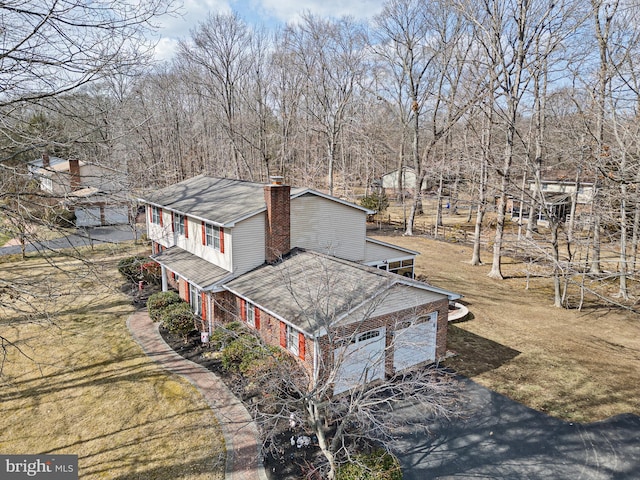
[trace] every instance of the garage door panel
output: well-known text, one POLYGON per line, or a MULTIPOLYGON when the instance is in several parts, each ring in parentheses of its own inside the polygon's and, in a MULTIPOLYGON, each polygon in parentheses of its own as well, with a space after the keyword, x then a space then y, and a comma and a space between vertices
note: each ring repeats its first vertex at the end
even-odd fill
POLYGON ((334 385, 334 395, 356 387, 364 382, 368 383, 375 380, 384 378, 385 328, 374 330, 358 334, 350 344, 334 350, 334 360, 337 365, 336 375, 334 385))
POLYGON ((126 224, 129 222, 128 207, 126 206, 114 207, 116 206, 107 206, 104 211, 105 219, 105 225, 111 225, 126 224))
POLYGON ((405 328, 396 330, 394 337, 394 370, 399 371, 406 369, 423 362, 434 362, 436 358, 436 339, 437 323, 435 315, 425 322, 411 325, 405 328))
POLYGON ((93 226, 97 226, 101 225, 100 207, 76 207, 75 212, 76 222, 76 226, 80 227, 93 226))

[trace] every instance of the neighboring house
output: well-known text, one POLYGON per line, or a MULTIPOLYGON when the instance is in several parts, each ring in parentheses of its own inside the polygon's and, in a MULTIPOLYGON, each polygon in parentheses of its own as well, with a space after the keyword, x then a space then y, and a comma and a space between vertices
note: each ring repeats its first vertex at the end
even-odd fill
POLYGON ((326 373, 334 363, 341 366, 334 381, 334 393, 345 392, 362 381, 368 382, 418 364, 435 361, 445 355, 448 305, 461 296, 412 279, 416 252, 366 238, 366 216, 372 211, 311 189, 291 188, 275 176, 272 185, 203 176, 198 176, 147 195, 139 200, 147 206, 148 235, 152 242, 153 259, 161 265, 163 290, 174 287, 201 319, 200 330, 209 335, 217 324, 240 318, 269 344, 278 345, 297 357, 313 378, 326 373), (345 340, 338 344, 328 340, 336 335, 345 340))
POLYGON ((73 159, 65 160, 58 157, 53 157, 43 154, 42 158, 28 163, 29 173, 39 182, 40 189, 48 195, 57 203, 74 212, 76 227, 121 224, 126 224, 130 222, 130 200, 127 195, 123 193, 123 177, 120 173, 104 167, 73 159))
MULTIPOLYGON (((583 182, 577 185, 575 181, 558 180, 542 180, 540 183, 540 192, 542 195, 546 210, 552 213, 560 222, 564 222, 568 221, 570 216, 573 202, 575 201, 575 211, 576 217, 580 218, 584 223, 588 223, 588 218, 590 215, 591 203, 593 199, 594 189, 593 183, 589 182, 583 182)), ((530 181, 528 185, 528 197, 523 206, 523 219, 527 219, 529 214, 529 203, 532 198, 536 198, 538 194, 535 182, 530 181)), ((512 214, 512 219, 518 220, 520 215, 520 201, 512 197, 507 207, 512 214)), ((544 224, 547 220, 542 209, 537 208, 537 222, 544 224)))
MULTIPOLYGON (((397 192, 401 181, 403 191, 407 191, 413 194, 416 190, 418 180, 414 168, 406 166, 404 166, 401 171, 398 169, 383 174, 381 178, 381 184, 386 193, 397 192)), ((422 186, 422 190, 427 190, 426 180, 425 178, 422 186)))

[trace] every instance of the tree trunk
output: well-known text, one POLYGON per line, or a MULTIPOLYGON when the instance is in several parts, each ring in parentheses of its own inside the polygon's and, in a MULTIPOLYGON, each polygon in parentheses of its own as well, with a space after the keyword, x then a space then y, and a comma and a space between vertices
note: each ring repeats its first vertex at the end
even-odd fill
POLYGON ((554 307, 558 308, 562 307, 561 277, 560 260, 558 238, 558 232, 559 226, 557 218, 552 218, 552 214, 549 214, 549 219, 551 230, 551 239, 553 260, 553 274, 554 296, 554 307))

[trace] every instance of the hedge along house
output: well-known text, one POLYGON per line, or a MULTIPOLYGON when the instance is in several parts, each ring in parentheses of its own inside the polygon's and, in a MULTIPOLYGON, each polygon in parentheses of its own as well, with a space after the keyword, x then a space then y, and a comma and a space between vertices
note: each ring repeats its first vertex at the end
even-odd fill
POLYGON ((416 252, 366 238, 366 217, 370 210, 310 189, 292 189, 278 177, 271 185, 202 176, 198 176, 147 195, 139 200, 147 205, 148 235, 152 242, 152 258, 161 265, 163 289, 176 288, 201 320, 199 327, 205 334, 212 332, 216 324, 239 318, 256 330, 266 343, 281 346, 299 359, 313 378, 333 370, 335 394, 347 390, 362 381, 367 382, 420 363, 433 361, 445 354, 448 304, 460 296, 411 279, 416 252), (336 335, 349 340, 334 348, 336 335), (410 342, 397 340, 399 331, 410 342), (338 359, 340 368, 332 369, 338 359))

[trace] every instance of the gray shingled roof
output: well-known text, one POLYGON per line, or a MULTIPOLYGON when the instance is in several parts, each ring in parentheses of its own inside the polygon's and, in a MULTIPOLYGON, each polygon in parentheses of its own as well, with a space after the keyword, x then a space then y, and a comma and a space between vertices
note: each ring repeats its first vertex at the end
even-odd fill
MULTIPOLYGON (((198 219, 212 222, 222 226, 230 227, 239 221, 266 210, 266 205, 264 197, 264 184, 245 181, 212 177, 200 175, 181 182, 147 194, 138 200, 175 211, 198 219)), ((374 213, 360 206, 313 190, 302 188, 291 188, 291 198, 306 194, 318 195, 362 210, 367 213, 374 213)))
POLYGON ((257 305, 264 310, 299 327, 307 333, 313 333, 341 322, 349 312, 367 302, 372 302, 395 284, 402 284, 404 288, 428 288, 433 292, 445 295, 449 293, 418 282, 409 281, 395 274, 314 252, 296 249, 286 258, 280 262, 272 265, 264 265, 225 284, 225 288, 257 305))
POLYGON ((238 180, 217 178, 204 175, 200 175, 184 181, 147 194, 139 200, 182 213, 201 220, 211 221, 222 226, 232 226, 236 222, 265 210, 266 206, 264 195, 264 184, 238 180))
POLYGON ((207 261, 182 249, 175 246, 151 257, 160 264, 165 266, 170 270, 187 279, 201 289, 206 289, 212 286, 216 283, 230 276, 230 272, 207 261))

